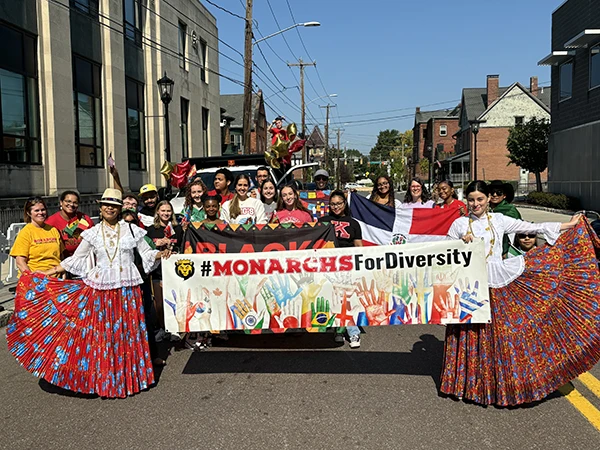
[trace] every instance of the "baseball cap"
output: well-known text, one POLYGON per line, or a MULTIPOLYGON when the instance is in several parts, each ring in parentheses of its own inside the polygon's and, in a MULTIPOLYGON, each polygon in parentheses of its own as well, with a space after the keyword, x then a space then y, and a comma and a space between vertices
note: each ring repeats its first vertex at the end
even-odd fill
POLYGON ((139 195, 142 195, 146 193, 153 192, 158 192, 158 190, 155 185, 151 184, 144 184, 140 189, 139 195))
POLYGON ((327 178, 329 178, 329 174, 326 170, 322 169, 320 169, 316 171, 314 175, 314 178, 321 176, 323 176, 327 178))

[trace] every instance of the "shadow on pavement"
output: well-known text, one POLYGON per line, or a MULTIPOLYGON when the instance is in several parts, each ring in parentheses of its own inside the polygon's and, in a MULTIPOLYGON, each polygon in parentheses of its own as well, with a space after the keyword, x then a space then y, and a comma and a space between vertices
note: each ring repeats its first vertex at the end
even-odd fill
POLYGON ((214 347, 208 351, 193 353, 183 370, 183 374, 250 373, 353 374, 389 374, 422 375, 431 376, 439 389, 442 364, 444 342, 432 335, 427 334, 420 336, 420 341, 416 342, 410 352, 373 352, 357 350, 337 351, 307 350, 281 351, 272 351, 267 349, 306 349, 315 348, 310 344, 322 339, 332 343, 332 335, 320 336, 309 335, 298 337, 279 336, 280 342, 269 335, 266 346, 260 346, 267 336, 240 336, 244 343, 237 342, 238 336, 230 336, 229 341, 224 342, 221 347, 252 348, 252 351, 220 351, 219 347, 214 347))

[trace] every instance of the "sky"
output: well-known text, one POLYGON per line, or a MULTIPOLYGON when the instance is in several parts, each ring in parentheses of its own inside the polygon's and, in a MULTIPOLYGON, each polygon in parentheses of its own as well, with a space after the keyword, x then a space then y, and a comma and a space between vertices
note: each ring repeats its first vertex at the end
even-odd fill
MULTIPOLYGON (((390 129, 404 131, 413 128, 415 108, 420 105, 422 111, 451 108, 459 103, 464 87, 485 87, 487 74, 499 74, 501 87, 518 81, 528 87, 530 76, 537 76, 540 87, 550 86, 550 68, 537 66, 537 62, 551 52, 551 14, 564 0, 505 0, 501 2, 474 0, 430 0, 426 1, 382 0, 378 2, 351 0, 253 0, 254 38, 259 39, 299 22, 318 21, 321 27, 298 27, 254 45, 255 73, 252 79, 264 93, 268 122, 281 113, 289 122, 301 123, 298 67, 288 67, 287 63, 316 61, 316 67, 305 67, 306 130, 311 131, 316 123, 324 130, 326 103, 335 104, 330 113, 330 144, 335 145, 336 129, 341 129, 340 145, 368 154, 381 130, 390 129)), ((219 72, 235 81, 220 78, 221 94, 243 93, 243 80, 244 20, 201 0, 208 10, 216 17, 220 43, 219 72)), ((245 0, 210 0, 237 15, 245 16, 245 0)))

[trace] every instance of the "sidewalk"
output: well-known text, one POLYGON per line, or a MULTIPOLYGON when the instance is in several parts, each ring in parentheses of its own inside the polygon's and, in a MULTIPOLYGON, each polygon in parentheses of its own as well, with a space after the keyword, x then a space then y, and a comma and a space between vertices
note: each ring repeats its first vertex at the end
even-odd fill
POLYGON ((4 310, 0 311, 0 328, 5 327, 12 316, 14 309, 14 293, 9 292, 9 288, 14 288, 17 284, 13 284, 9 285, 4 285, 0 290, 0 309, 4 308, 4 310))

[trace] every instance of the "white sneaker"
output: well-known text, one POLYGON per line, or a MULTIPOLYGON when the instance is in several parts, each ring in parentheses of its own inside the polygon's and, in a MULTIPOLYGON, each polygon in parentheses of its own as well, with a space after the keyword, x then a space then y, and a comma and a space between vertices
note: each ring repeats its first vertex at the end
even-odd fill
POLYGON ((349 344, 350 348, 360 348, 360 335, 350 336, 349 344))

